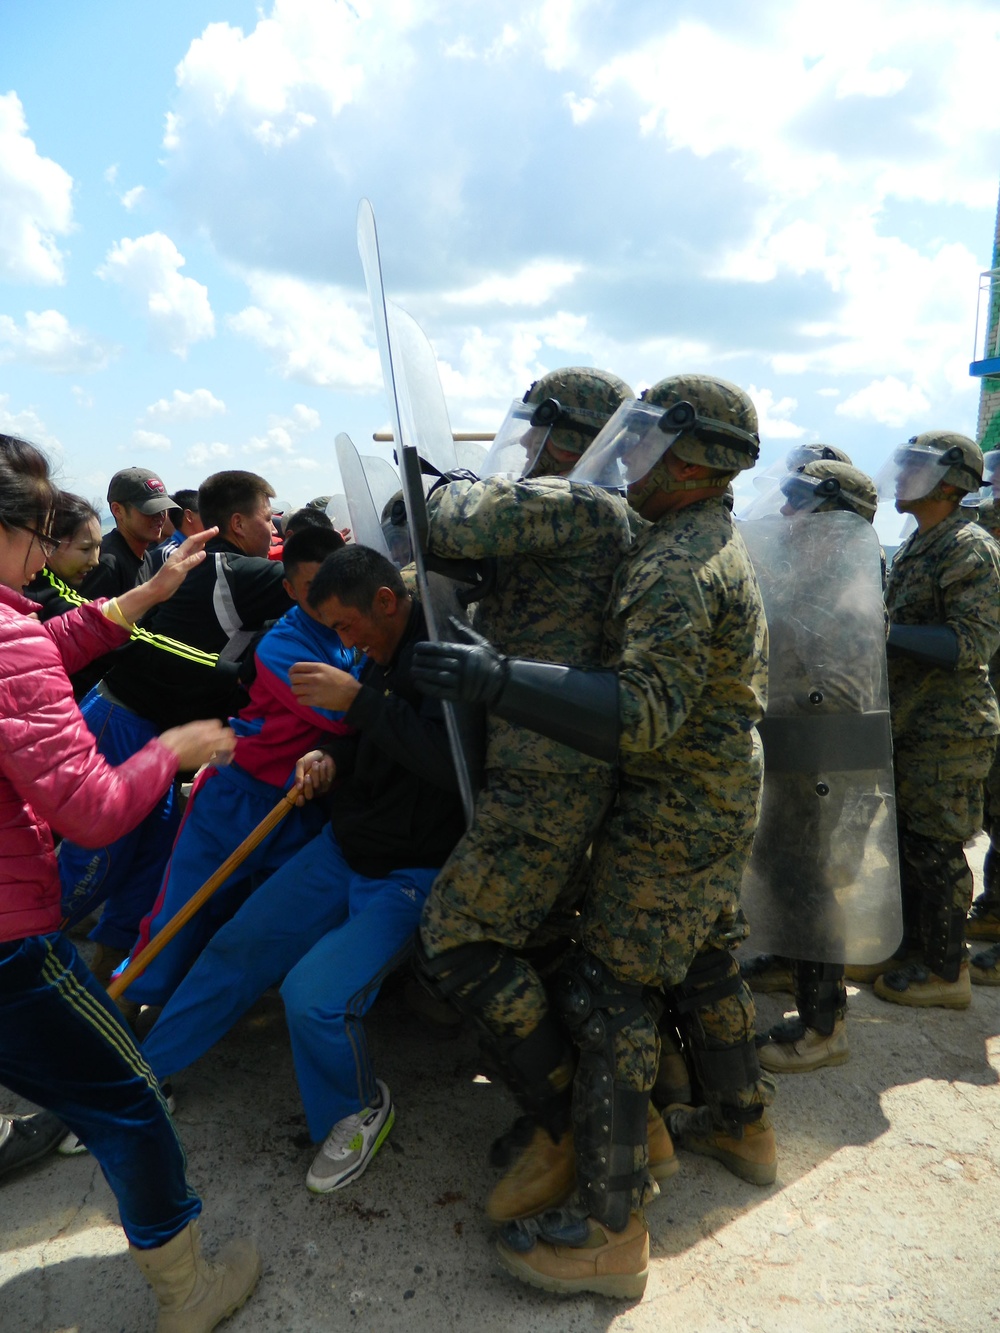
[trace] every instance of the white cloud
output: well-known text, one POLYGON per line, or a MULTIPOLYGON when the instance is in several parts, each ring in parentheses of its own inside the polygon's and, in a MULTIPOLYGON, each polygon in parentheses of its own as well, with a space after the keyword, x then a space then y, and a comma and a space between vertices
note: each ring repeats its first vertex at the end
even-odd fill
POLYGON ((339 288, 256 271, 246 278, 255 302, 227 320, 230 329, 271 353, 277 370, 284 378, 351 390, 370 390, 382 386, 377 354, 371 344, 371 321, 367 306, 348 298, 339 288))
POLYGON ((569 110, 574 125, 583 124, 592 117, 597 108, 598 104, 596 100, 590 97, 579 97, 572 93, 565 93, 562 100, 569 110))
POLYGON ((203 387, 189 392, 175 389, 170 399, 161 398, 146 408, 144 415, 147 419, 163 421, 179 421, 203 419, 227 413, 226 404, 209 390, 203 387))
POLYGON ((205 443, 200 441, 188 449, 184 459, 185 463, 193 465, 201 465, 207 463, 218 463, 233 456, 233 450, 230 445, 220 442, 205 443))
POLYGON ((132 211, 145 194, 145 187, 138 185, 126 191, 120 196, 122 204, 128 211, 132 211))
POLYGON ((132 443, 138 448, 143 450, 168 451, 172 448, 171 440, 165 435, 143 429, 135 429, 132 434, 132 443))
POLYGON ((59 439, 49 431, 33 406, 16 411, 10 410, 10 395, 0 394, 0 433, 11 434, 27 440, 40 448, 46 453, 53 468, 61 467, 63 451, 59 439))
POLYGON ((101 278, 121 284, 132 299, 148 317, 154 337, 177 355, 184 357, 191 343, 214 336, 215 323, 206 287, 179 272, 186 262, 171 239, 159 231, 135 239, 125 238, 114 245, 97 271, 101 278))
POLYGON ((786 396, 776 399, 771 389, 759 389, 750 384, 748 391, 757 411, 759 426, 759 434, 762 440, 800 438, 806 434, 806 428, 797 424, 790 419, 798 404, 796 399, 786 396))
POLYGON ((11 281, 46 284, 62 283, 64 279, 64 257, 56 242, 57 237, 66 235, 72 228, 72 177, 57 163, 40 155, 33 140, 29 137, 22 105, 15 92, 0 96, 0 275, 11 281))
POLYGON ((523 305, 534 307, 546 304, 560 288, 572 283, 582 269, 582 264, 553 260, 538 259, 531 261, 516 272, 509 275, 495 275, 484 279, 469 288, 444 293, 444 300, 455 305, 484 305, 495 304, 504 306, 523 305))
POLYGON ((912 383, 907 385, 895 376, 888 376, 873 381, 838 404, 835 409, 836 414, 862 420, 871 420, 888 427, 902 427, 919 422, 929 410, 930 402, 921 389, 912 383))
POLYGON ((251 437, 248 447, 252 453, 269 454, 269 461, 275 461, 283 454, 282 465, 299 459, 294 458, 296 443, 302 436, 318 429, 321 423, 319 412, 302 404, 295 404, 290 415, 282 416, 272 414, 268 419, 268 429, 264 435, 251 437))
POLYGON ((76 374, 104 369, 117 353, 116 349, 84 330, 72 328, 64 315, 52 308, 41 312, 27 311, 21 328, 10 316, 0 315, 0 361, 17 360, 52 372, 76 374))

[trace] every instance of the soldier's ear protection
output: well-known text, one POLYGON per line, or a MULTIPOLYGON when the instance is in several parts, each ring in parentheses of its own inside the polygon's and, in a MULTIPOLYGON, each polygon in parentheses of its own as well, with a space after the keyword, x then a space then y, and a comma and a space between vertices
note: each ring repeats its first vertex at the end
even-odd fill
POLYGON ((757 436, 729 423, 701 416, 690 402, 681 400, 665 410, 658 423, 658 428, 665 433, 676 435, 686 430, 693 430, 699 437, 708 441, 714 440, 727 446, 749 454, 755 461, 759 453, 759 440, 757 436))
POLYGON ((538 404, 532 413, 530 423, 532 427, 553 428, 560 426, 574 430, 592 438, 596 437, 607 418, 607 414, 593 412, 586 409, 565 407, 555 397, 548 397, 538 404))

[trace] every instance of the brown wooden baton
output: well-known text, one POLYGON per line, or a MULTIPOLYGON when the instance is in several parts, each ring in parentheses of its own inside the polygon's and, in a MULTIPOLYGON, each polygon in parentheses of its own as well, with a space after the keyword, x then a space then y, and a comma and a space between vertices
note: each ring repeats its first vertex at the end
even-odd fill
POLYGON ((117 999, 208 900, 248 856, 294 807, 297 793, 293 787, 239 845, 219 868, 151 940, 147 946, 132 960, 124 971, 110 982, 106 990, 111 999, 117 999))

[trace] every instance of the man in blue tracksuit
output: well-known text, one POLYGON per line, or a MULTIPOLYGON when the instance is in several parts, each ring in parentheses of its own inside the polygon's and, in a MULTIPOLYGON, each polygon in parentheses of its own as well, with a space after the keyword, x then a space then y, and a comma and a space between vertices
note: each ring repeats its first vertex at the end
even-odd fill
POLYGON ((143 1054, 161 1079, 185 1067, 211 1047, 268 987, 281 983, 298 1082, 312 1139, 323 1144, 306 1178, 310 1189, 323 1193, 348 1183, 364 1170, 393 1125, 394 1109, 388 1088, 373 1076, 362 1021, 383 980, 409 952, 427 892, 465 826, 441 706, 415 690, 410 669, 414 646, 427 635, 422 608, 407 591, 394 565, 374 550, 351 545, 327 558, 312 583, 309 605, 348 647, 362 648, 368 659, 358 679, 323 663, 302 663, 289 673, 296 696, 307 705, 340 711, 355 734, 336 736, 299 765, 304 778, 324 766, 323 784, 336 777, 328 826, 262 886, 214 936, 174 994, 144 1043, 143 1054))

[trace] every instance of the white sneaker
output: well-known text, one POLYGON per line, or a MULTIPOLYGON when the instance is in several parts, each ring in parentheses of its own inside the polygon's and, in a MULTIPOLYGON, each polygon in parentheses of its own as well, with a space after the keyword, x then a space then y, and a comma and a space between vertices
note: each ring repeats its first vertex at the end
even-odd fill
POLYGON ((312 1192, 325 1193, 344 1186, 364 1171, 388 1135, 394 1123, 395 1113, 389 1089, 381 1080, 376 1080, 382 1103, 377 1107, 367 1107, 339 1121, 331 1130, 311 1166, 306 1179, 307 1188, 312 1192))

